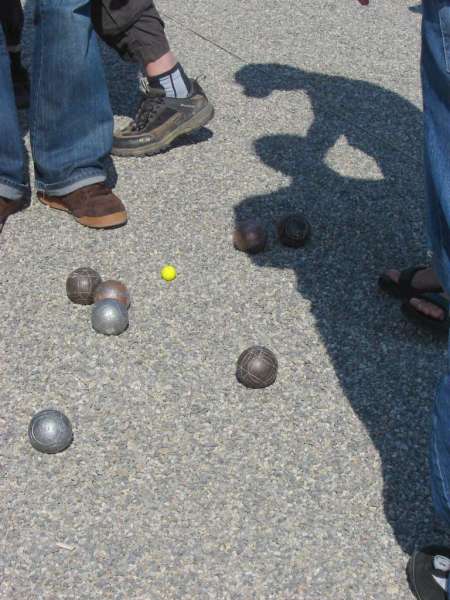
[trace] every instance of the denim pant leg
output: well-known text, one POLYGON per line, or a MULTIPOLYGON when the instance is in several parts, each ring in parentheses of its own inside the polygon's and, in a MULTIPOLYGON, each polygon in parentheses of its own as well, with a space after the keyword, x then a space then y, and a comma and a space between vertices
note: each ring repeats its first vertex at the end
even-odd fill
POLYGON ((36 25, 33 60, 30 119, 31 142, 35 169, 37 190, 53 195, 63 195, 89 184, 106 180, 103 161, 112 148, 113 130, 113 118, 98 43, 91 21, 89 0, 36 0, 36 25))
POLYGON ((0 26, 0 153, 0 196, 13 200, 20 200, 27 190, 24 178, 25 158, 12 83, 9 57, 6 47, 5 36, 0 26))
POLYGON ((450 376, 448 375, 442 378, 437 390, 433 410, 430 462, 431 468, 432 494, 434 509, 441 519, 450 527, 450 376))
POLYGON ((433 254, 433 263, 442 284, 446 290, 450 290, 450 0, 423 0, 422 43, 421 68, 424 110, 424 128, 425 138, 424 158, 427 210, 427 230, 429 243, 433 254))
MULTIPOLYGON (((423 0, 422 43, 422 57, 421 64, 424 110, 425 144, 424 158, 427 208, 427 228, 429 243, 433 253, 433 265, 445 290, 450 292, 450 0, 423 0)), ((450 367, 448 373, 441 380, 436 393, 433 410, 430 460, 433 502, 436 512, 450 527, 450 367)))

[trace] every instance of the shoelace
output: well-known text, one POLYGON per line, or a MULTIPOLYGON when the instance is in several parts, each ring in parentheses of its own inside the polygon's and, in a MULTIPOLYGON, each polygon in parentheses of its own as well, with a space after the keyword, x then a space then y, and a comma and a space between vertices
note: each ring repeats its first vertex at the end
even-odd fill
POLYGON ((144 96, 140 104, 134 121, 133 121, 131 126, 134 131, 140 131, 145 128, 151 117, 156 114, 163 101, 164 97, 160 96, 144 96))

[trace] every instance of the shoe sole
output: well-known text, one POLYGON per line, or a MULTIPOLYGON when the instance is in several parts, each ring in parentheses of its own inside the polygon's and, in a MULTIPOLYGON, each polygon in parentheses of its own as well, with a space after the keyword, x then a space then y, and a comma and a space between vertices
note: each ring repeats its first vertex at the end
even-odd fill
POLYGON ((190 119, 177 128, 160 141, 132 148, 117 148, 113 146, 111 154, 117 156, 132 156, 136 157, 149 156, 156 154, 168 148, 179 136, 188 134, 202 127, 212 120, 214 116, 214 107, 208 103, 205 107, 190 119))
MULTIPOLYGON (((122 211, 101 217, 74 217, 78 223, 84 226, 97 229, 107 229, 116 227, 123 225, 127 222, 127 213, 122 211)), ((49 199, 45 197, 37 196, 40 202, 48 207, 66 212, 72 214, 66 206, 54 199, 49 199)))
POLYGON ((406 569, 407 580, 411 591, 415 597, 419 600, 421 600, 420 596, 415 586, 414 581, 414 554, 409 560, 407 564, 406 569))

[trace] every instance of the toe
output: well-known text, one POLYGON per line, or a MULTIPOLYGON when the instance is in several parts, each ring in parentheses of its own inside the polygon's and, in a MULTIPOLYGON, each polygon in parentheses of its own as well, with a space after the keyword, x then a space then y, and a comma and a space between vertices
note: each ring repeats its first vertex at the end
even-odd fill
POLYGON ((425 315, 435 319, 444 320, 445 316, 444 311, 439 307, 434 304, 422 299, 413 298, 411 301, 411 305, 417 310, 425 315))
POLYGON ((384 275, 388 277, 388 278, 392 280, 396 283, 400 282, 399 281, 400 276, 400 272, 396 270, 392 270, 392 269, 384 272, 384 275))

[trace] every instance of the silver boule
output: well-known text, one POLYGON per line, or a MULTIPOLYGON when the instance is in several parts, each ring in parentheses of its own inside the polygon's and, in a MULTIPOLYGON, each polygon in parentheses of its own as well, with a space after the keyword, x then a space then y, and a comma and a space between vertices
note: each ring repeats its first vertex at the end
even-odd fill
POLYGON ((120 335, 129 325, 128 312, 125 306, 116 300, 110 299, 104 299, 94 304, 92 311, 92 315, 91 320, 94 330, 105 335, 120 335))
POLYGON ((38 451, 51 454, 60 452, 66 449, 71 443, 73 439, 73 433, 71 424, 68 418, 62 412, 52 409, 45 409, 35 414, 31 419, 28 430, 28 434, 31 445, 38 451))

